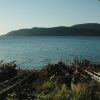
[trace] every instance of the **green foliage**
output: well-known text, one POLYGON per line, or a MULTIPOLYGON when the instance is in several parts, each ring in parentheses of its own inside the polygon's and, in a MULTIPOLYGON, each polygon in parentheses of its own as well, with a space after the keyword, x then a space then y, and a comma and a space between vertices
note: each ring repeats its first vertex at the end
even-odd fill
POLYGON ((7 70, 14 69, 18 66, 15 64, 15 61, 8 63, 6 63, 2 61, 0 63, 0 70, 7 70))
POLYGON ((7 95, 6 100, 17 100, 16 97, 16 93, 14 92, 10 94, 8 94, 8 97, 7 95))
MULTIPOLYGON (((61 88, 55 88, 55 90, 51 92, 46 92, 46 90, 45 90, 40 93, 36 95, 36 99, 34 100, 95 100, 93 99, 98 100, 99 100, 99 97, 95 95, 95 92, 96 88, 94 83, 84 84, 80 84, 82 83, 78 84, 75 88, 78 88, 76 90, 72 91, 64 84, 63 84, 61 88)), ((43 87, 46 89, 51 86, 52 87, 48 81, 46 84, 45 82, 43 87)))
POLYGON ((41 90, 47 90, 54 89, 55 85, 52 81, 47 81, 43 83, 41 87, 41 90))
POLYGON ((85 83, 86 84, 82 83, 76 85, 74 90, 71 92, 71 96, 72 100, 95 100, 93 99, 98 100, 99 100, 99 98, 96 94, 96 89, 97 91, 96 84, 92 81, 87 84, 85 83))
POLYGON ((16 71, 17 64, 16 66, 15 62, 5 63, 2 61, 0 63, 0 82, 7 80, 17 75, 17 69, 16 71))
POLYGON ((42 94, 38 94, 37 93, 36 98, 35 100, 67 100, 69 97, 70 91, 66 86, 64 83, 61 88, 62 89, 58 89, 50 93, 46 94, 45 93, 45 92, 40 93, 42 94))
POLYGON ((54 100, 68 100, 70 96, 70 91, 68 87, 67 88, 65 84, 63 84, 60 90, 59 88, 55 93, 54 98, 54 100))

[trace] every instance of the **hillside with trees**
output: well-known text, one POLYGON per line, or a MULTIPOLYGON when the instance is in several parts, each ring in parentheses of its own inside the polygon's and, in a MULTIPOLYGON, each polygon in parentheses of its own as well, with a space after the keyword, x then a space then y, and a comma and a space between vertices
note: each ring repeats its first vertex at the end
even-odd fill
POLYGON ((88 23, 86 24, 79 24, 72 26, 68 27, 64 26, 54 27, 48 28, 36 27, 29 29, 21 29, 13 31, 10 32, 5 35, 6 36, 100 36, 100 24, 94 23, 88 23))

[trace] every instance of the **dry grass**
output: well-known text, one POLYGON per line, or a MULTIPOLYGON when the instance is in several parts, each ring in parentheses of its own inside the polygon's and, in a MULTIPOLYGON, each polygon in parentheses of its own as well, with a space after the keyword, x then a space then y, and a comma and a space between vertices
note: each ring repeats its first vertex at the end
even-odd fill
POLYGON ((73 86, 72 87, 72 91, 76 93, 84 93, 82 94, 86 93, 89 87, 88 86, 86 83, 80 83, 76 84, 72 84, 73 86))

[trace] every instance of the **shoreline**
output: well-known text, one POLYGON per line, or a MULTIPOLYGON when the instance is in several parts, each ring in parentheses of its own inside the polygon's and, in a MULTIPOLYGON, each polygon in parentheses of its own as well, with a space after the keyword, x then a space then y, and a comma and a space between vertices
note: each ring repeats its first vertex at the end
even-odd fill
MULTIPOLYGON (((8 79, 8 84, 5 80, 4 84, 8 85, 7 87, 9 86, 11 87, 6 90, 11 92, 7 92, 5 95, 7 96, 1 96, 0 98, 7 98, 26 99, 31 98, 32 100, 36 99, 34 100, 48 100, 49 97, 49 100, 55 100, 55 98, 65 98, 66 96, 67 100, 69 98, 75 98, 79 97, 80 99, 76 99, 78 100, 82 99, 83 98, 92 98, 92 97, 96 99, 96 98, 100 98, 100 89, 99 91, 100 86, 99 81, 94 78, 92 78, 90 73, 93 71, 92 75, 93 74, 97 75, 98 72, 100 72, 100 64, 98 65, 91 64, 90 61, 86 60, 87 59, 81 60, 75 59, 71 65, 68 65, 61 61, 55 64, 49 64, 38 70, 27 70, 19 69, 14 69, 13 68, 16 68, 16 64, 12 63, 6 64, 2 64, 6 66, 7 70, 8 73, 8 71, 12 74, 14 74, 9 71, 11 70, 15 71, 16 75, 14 75, 12 79, 8 79), (10 86, 9 83, 11 84, 10 80, 14 79, 12 80, 14 80, 12 84, 14 85, 12 86, 10 86), (18 82, 16 78, 16 77, 19 77, 18 82), (58 95, 59 93, 60 97, 58 95), (10 70, 8 70, 9 68, 10 70), (88 70, 88 74, 87 72, 88 70), (24 79, 23 77, 24 75, 24 79), (47 99, 44 99, 45 98, 47 99)), ((6 74, 5 76, 8 74, 6 73, 4 74, 6 74)), ((99 75, 96 77, 100 77, 99 75)), ((0 86, 3 84, 2 82, 0 86)), ((2 91, 2 87, 1 89, 0 91, 2 91)), ((59 99, 62 100, 64 99, 59 99)))

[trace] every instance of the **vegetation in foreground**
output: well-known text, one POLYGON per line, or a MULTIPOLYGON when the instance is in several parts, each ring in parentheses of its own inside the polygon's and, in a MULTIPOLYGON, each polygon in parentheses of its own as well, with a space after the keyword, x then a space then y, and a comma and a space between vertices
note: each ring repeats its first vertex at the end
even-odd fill
POLYGON ((2 60, 0 63, 0 82, 2 82, 6 80, 8 80, 13 77, 17 75, 17 69, 16 68, 17 66, 14 61, 9 63, 4 63, 2 60))
MULTIPOLYGON (((88 64, 89 67, 87 68, 90 70, 99 70, 100 67, 99 65, 91 64, 92 67, 90 69, 89 63, 91 63, 86 60, 85 60, 80 63, 75 61, 74 62, 72 65, 67 65, 63 62, 61 61, 57 63, 59 64, 49 64, 41 69, 41 70, 30 71, 26 70, 19 70, 17 71, 15 66, 16 66, 15 64, 11 64, 11 70, 13 66, 13 68, 17 74, 28 73, 34 73, 31 83, 29 82, 25 82, 28 84, 21 84, 23 85, 19 87, 19 89, 13 91, 8 93, 8 95, 3 99, 6 100, 100 100, 100 84, 97 82, 93 80, 92 80, 90 76, 83 72, 82 71, 81 69, 84 69, 84 65, 86 68, 88 64), (76 68, 76 64, 81 66, 81 68, 79 67, 76 68), (21 90, 20 87, 23 87, 21 90), (99 66, 99 68, 98 67, 96 67, 97 66, 99 66)), ((9 69, 9 67, 6 67, 2 69, 9 69)), ((8 65, 10 66, 10 62, 8 65)), ((15 76, 15 74, 12 75, 15 76)), ((1 68, 0 71, 2 68, 1 66, 1 68)), ((6 74, 5 75, 6 77, 6 74)))

